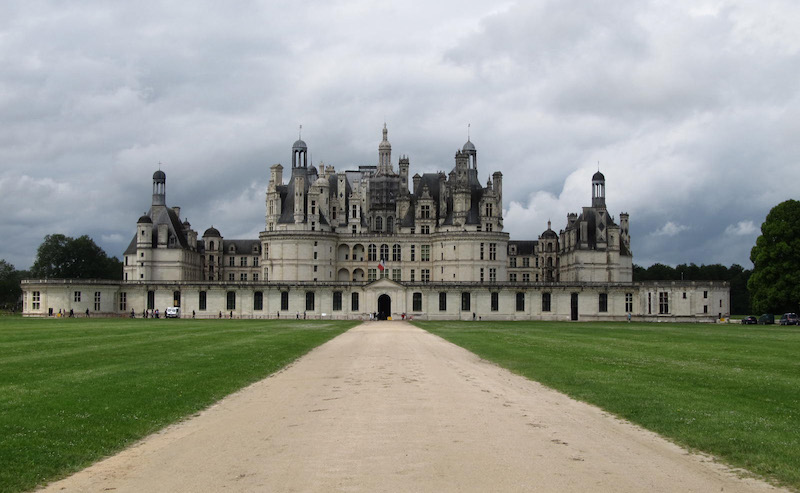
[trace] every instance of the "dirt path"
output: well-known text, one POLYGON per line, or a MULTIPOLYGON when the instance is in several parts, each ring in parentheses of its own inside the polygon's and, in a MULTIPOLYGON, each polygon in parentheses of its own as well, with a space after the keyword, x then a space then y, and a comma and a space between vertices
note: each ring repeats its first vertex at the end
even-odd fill
POLYGON ((292 366, 229 397, 194 418, 148 438, 133 447, 49 487, 46 491, 183 492, 214 491, 429 491, 433 492, 492 491, 651 491, 700 492, 777 491, 761 482, 740 479, 712 461, 693 455, 649 433, 483 361, 472 354, 408 324, 397 322, 374 322, 361 325, 311 352, 292 366))

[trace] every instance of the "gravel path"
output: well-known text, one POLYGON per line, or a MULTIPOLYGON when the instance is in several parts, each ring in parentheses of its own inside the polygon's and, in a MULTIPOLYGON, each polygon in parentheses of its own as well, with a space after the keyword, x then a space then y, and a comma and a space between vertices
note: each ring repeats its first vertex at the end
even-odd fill
POLYGON ((194 418, 171 427, 118 454, 49 487, 45 491, 184 492, 213 491, 340 491, 353 492, 405 491, 456 492, 521 491, 710 492, 779 491, 763 483, 739 477, 709 459, 691 454, 651 433, 504 370, 426 332, 402 322, 374 322, 362 324, 308 354, 289 367, 226 398, 194 418))

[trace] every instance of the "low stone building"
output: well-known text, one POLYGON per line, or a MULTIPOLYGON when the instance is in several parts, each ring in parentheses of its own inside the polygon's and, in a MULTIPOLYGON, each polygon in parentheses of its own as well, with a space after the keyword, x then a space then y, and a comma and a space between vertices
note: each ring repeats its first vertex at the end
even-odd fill
POLYGON ((333 166, 308 166, 306 142, 299 140, 292 145, 291 172, 285 184, 282 164, 272 165, 266 193, 266 223, 258 239, 227 239, 212 225, 199 237, 188 222, 180 218, 180 208, 166 206, 166 174, 160 170, 153 175, 153 192, 150 211, 137 220, 136 232, 124 254, 124 281, 28 280, 23 282, 24 315, 39 316, 68 311, 120 315, 181 306, 182 316, 254 318, 297 317, 367 318, 369 314, 394 318, 512 320, 625 320, 629 313, 635 319, 713 321, 729 314, 729 288, 725 282, 633 283, 629 215, 621 212, 618 224, 606 208, 605 177, 599 171, 591 178, 591 204, 579 214, 568 214, 564 228, 556 233, 549 224, 537 240, 513 241, 503 229, 502 173, 494 171, 483 186, 479 180, 476 147, 469 139, 456 153, 451 171, 413 175, 409 186, 410 159, 401 155, 395 172, 386 125, 378 148, 378 164, 337 172, 333 166))

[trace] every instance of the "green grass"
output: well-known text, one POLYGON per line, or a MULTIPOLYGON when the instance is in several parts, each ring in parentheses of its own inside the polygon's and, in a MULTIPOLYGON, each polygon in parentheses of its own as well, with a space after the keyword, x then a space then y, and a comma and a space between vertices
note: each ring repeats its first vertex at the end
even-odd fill
POLYGON ((36 320, 8 317, 0 321, 0 491, 23 491, 74 472, 105 456, 115 453, 144 436, 208 406, 223 397, 278 370, 316 346, 354 326, 357 322, 302 321, 65 319, 36 320))
POLYGON ((800 490, 800 329, 794 327, 687 324, 505 322, 414 322, 419 326, 506 368, 582 401, 589 402, 690 448, 711 454, 734 465, 800 490))

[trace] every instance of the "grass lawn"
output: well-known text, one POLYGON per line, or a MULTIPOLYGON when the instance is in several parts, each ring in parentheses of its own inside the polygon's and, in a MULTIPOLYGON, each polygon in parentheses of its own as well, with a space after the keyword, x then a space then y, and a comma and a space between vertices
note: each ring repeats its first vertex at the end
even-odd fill
POLYGON ((419 326, 506 368, 583 401, 591 403, 693 449, 712 454, 732 465, 741 467, 800 490, 800 327, 687 324, 506 322, 414 322, 419 326))
POLYGON ((304 321, 89 319, 53 319, 43 320, 3 317, 0 324, 0 491, 22 491, 66 475, 120 450, 146 435, 208 406, 223 397, 278 370, 315 347, 343 332, 359 322, 304 321))

